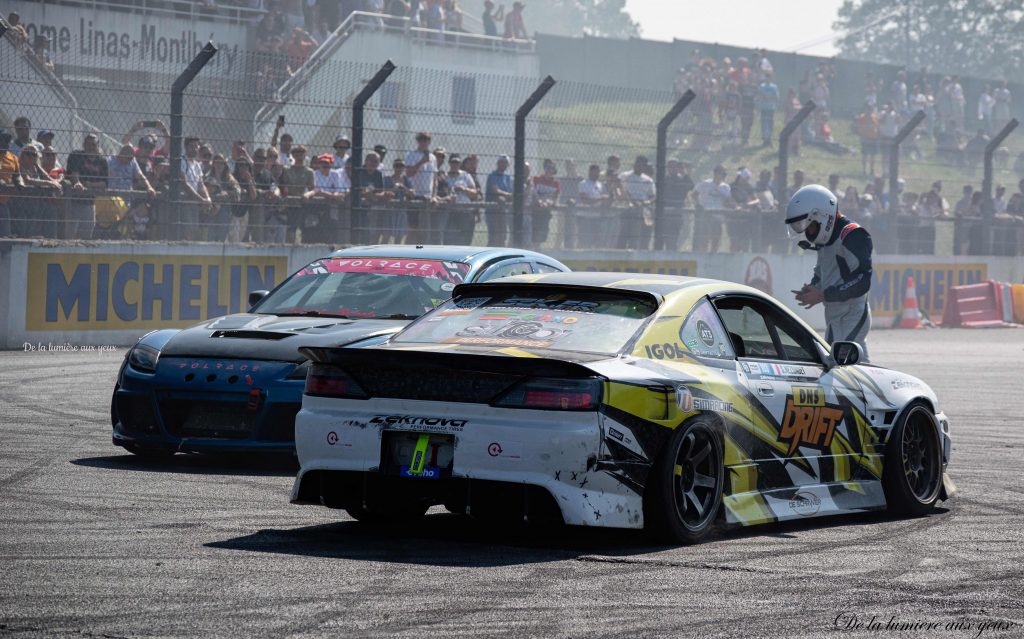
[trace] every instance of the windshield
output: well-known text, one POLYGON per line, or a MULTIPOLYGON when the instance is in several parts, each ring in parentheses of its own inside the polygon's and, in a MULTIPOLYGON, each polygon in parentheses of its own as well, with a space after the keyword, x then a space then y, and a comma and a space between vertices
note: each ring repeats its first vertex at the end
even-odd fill
POLYGON ((552 293, 550 288, 528 287, 514 289, 496 288, 493 296, 460 297, 446 302, 431 313, 396 336, 394 343, 458 344, 484 346, 507 346, 562 351, 616 354, 627 344, 657 307, 655 301, 617 292, 568 290, 552 293))
POLYGON ((454 286, 463 282, 470 268, 468 264, 448 261, 395 258, 368 258, 336 257, 313 262, 297 273, 260 303, 253 311, 262 314, 286 315, 335 316, 354 318, 414 319, 450 298, 454 286))

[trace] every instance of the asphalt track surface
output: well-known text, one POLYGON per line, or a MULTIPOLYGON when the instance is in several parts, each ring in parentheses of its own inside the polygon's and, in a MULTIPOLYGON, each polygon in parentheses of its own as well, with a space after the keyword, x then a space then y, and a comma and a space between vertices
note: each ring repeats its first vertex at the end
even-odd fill
POLYGON ((875 361, 924 378, 935 388, 950 419, 955 439, 951 472, 961 494, 929 517, 898 521, 882 515, 843 517, 733 531, 699 547, 654 547, 637 534, 571 529, 550 533, 487 528, 441 511, 406 529, 370 528, 352 521, 343 512, 287 504, 294 468, 288 461, 255 462, 178 456, 170 462, 144 462, 110 445, 109 398, 121 353, 0 353, 0 635, 74 637, 226 636, 241 637, 326 636, 761 637, 1024 637, 1024 374, 1024 330, 874 332, 869 339, 875 361), (891 622, 939 624, 931 629, 899 631, 884 628, 891 622), (861 628, 847 627, 854 615, 861 628))

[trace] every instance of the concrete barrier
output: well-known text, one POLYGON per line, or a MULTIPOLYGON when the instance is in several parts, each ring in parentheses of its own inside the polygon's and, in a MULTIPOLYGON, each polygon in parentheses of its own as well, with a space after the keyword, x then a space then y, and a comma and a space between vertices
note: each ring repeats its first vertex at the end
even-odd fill
MULTIPOLYGON (((114 346, 130 344, 150 329, 183 327, 210 317, 245 310, 249 290, 271 288, 300 267, 332 250, 329 246, 265 247, 203 243, 63 243, 0 239, 0 349, 21 349, 28 345, 114 346)), ((583 250, 549 252, 575 269, 702 276, 748 284, 779 298, 815 327, 824 327, 822 307, 807 311, 796 307, 790 292, 810 280, 815 262, 815 254, 681 254, 675 253, 583 250)), ((907 275, 914 276, 922 311, 934 319, 942 316, 949 287, 996 279, 1013 282, 1024 281, 1024 258, 947 258, 876 256, 871 301, 875 318, 893 317, 900 311, 907 275)))

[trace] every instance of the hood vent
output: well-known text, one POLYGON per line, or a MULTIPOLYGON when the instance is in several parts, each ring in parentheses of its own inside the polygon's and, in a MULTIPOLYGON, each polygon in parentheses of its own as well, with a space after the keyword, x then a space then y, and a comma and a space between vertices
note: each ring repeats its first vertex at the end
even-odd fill
POLYGON ((211 333, 211 338, 235 338, 265 340, 279 340, 284 339, 292 335, 293 333, 251 330, 218 330, 211 333))

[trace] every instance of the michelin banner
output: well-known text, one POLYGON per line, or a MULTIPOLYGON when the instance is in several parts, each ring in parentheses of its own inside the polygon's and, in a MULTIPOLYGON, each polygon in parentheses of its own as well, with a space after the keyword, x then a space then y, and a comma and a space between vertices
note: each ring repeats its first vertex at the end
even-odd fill
POLYGON ((287 274, 288 262, 286 257, 261 256, 129 255, 107 253, 81 254, 30 253, 28 257, 28 281, 25 314, 26 331, 150 329, 184 327, 204 319, 239 312, 247 308, 248 291, 272 289, 287 274))
MULTIPOLYGON (((52 246, 37 242, 0 240, 0 348, 19 348, 25 343, 70 343, 82 345, 127 345, 149 330, 184 327, 209 318, 246 310, 249 291, 273 288, 299 268, 330 251, 328 246, 309 246, 266 248, 209 244, 183 245, 127 245, 111 242, 88 246, 52 246)), ((815 255, 634 253, 623 251, 549 251, 552 256, 581 271, 610 271, 631 274, 695 276, 733 281, 763 290, 794 310, 816 329, 824 325, 820 306, 808 311, 796 308, 791 291, 810 280, 815 255)), ((870 297, 876 328, 890 325, 902 309, 908 275, 914 277, 920 308, 934 320, 941 319, 951 287, 993 279, 1017 283, 1024 279, 1024 258, 983 258, 876 256, 870 297)))

